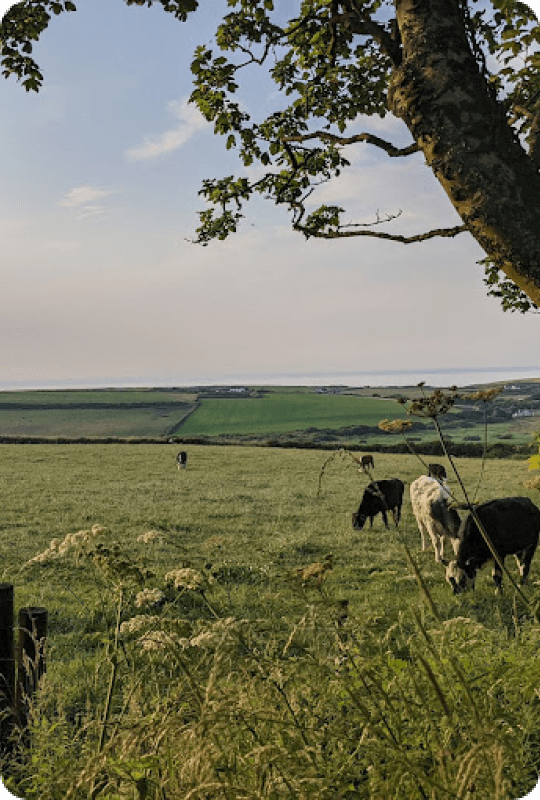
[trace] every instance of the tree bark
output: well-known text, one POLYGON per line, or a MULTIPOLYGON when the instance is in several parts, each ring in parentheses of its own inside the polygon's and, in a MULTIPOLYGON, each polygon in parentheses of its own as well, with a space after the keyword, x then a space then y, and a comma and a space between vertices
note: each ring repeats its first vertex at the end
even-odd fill
POLYGON ((403 59, 394 69, 388 99, 390 111, 404 121, 464 224, 485 252, 536 304, 540 306, 540 178, 538 167, 519 141, 507 120, 504 105, 498 101, 474 55, 467 37, 462 0, 396 0, 397 24, 401 38, 403 59))

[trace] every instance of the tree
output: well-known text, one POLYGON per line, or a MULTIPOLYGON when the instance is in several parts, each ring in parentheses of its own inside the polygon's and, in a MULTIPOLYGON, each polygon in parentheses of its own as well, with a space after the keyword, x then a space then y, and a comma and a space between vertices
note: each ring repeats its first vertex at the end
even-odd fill
MULTIPOLYGON (((197 47, 192 65, 194 88, 191 98, 218 133, 226 136, 226 148, 236 148, 245 168, 257 163, 265 169, 262 177, 230 176, 204 181, 201 193, 210 206, 201 213, 197 241, 204 244, 215 238, 223 239, 237 230, 248 199, 257 193, 289 209, 293 228, 307 237, 333 238, 371 236, 408 244, 436 237, 453 237, 468 231, 485 251, 486 282, 490 293, 501 297, 505 309, 525 311, 540 305, 540 25, 529 6, 515 0, 304 0, 293 3, 276 3, 272 0, 227 0, 231 9, 216 32, 216 48, 197 47), (376 215, 372 223, 345 223, 343 207, 322 205, 309 214, 305 203, 318 187, 349 167, 348 149, 367 146, 380 149, 390 158, 402 159, 420 151, 462 221, 459 225, 406 235, 385 232, 380 226, 394 217, 376 215), (242 109, 236 95, 243 69, 257 65, 268 70, 288 104, 257 123, 242 109), (367 131, 347 135, 347 125, 374 116, 393 115, 406 123, 411 142, 402 148, 367 131), (284 6, 294 11, 284 23, 284 6)), ((15 74, 27 90, 38 90, 43 78, 31 55, 33 45, 53 14, 76 9, 71 0, 23 0, 5 17, 0 32, 3 75, 15 74)), ((197 0, 124 0, 128 6, 159 3, 180 21, 197 8, 197 0)))

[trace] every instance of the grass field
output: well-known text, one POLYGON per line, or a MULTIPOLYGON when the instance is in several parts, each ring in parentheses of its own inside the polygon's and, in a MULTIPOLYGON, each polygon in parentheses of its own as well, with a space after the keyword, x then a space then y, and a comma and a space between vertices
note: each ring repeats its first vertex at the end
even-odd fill
POLYGON ((162 403, 167 402, 192 403, 196 398, 195 394, 179 390, 125 389, 96 389, 94 390, 35 390, 0 392, 0 405, 18 403, 26 405, 55 405, 76 406, 82 403, 87 404, 106 403, 114 405, 127 405, 135 403, 162 403))
MULTIPOLYGON (((495 599, 488 569, 482 570, 474 593, 454 597, 432 552, 420 553, 420 538, 407 495, 399 535, 376 519, 373 530, 353 531, 350 520, 368 480, 342 453, 326 464, 318 497, 319 473, 329 453, 244 447, 188 447, 188 470, 175 469, 176 447, 139 445, 4 445, 0 450, 2 580, 14 583, 17 607, 34 604, 49 609, 48 668, 32 727, 31 763, 6 774, 11 790, 28 798, 115 800, 202 797, 394 798, 406 800, 455 797, 483 800, 517 798, 529 791, 538 753, 540 667, 538 626, 515 599, 506 579, 506 595, 495 599), (99 546, 80 545, 59 556, 58 541, 96 523, 106 526, 99 546), (324 559, 331 552, 335 563, 321 589, 299 580, 297 570, 324 559), (136 605, 141 585, 131 580, 139 567, 151 570, 143 585, 165 592, 166 605, 147 608, 136 605), (164 575, 178 567, 204 577, 205 591, 183 586, 173 595, 164 575), (118 642, 118 624, 136 619, 150 632, 118 642), (407 558, 408 546, 438 615, 433 615, 407 558), (57 549, 43 562, 26 563, 55 540, 57 549), (349 613, 343 628, 336 628, 336 617, 347 600, 349 613), (151 529, 156 536, 146 543, 139 538, 151 529), (471 771, 459 772, 465 759, 471 771)), ((522 493, 539 499, 522 485, 529 476, 524 461, 487 461, 477 500, 522 493)), ((409 483, 424 470, 415 456, 376 454, 375 477, 400 477, 409 483)), ((465 484, 473 491, 481 471, 478 459, 457 460, 465 484)), ((539 592, 540 563, 538 555, 532 566, 528 596, 539 592)))
MULTIPOLYGON (((359 563, 366 560, 366 543, 377 550, 388 547, 388 535, 381 530, 380 519, 373 533, 351 531, 350 516, 358 503, 367 480, 347 458, 335 457, 324 470, 321 498, 316 498, 320 468, 329 456, 324 452, 233 447, 188 447, 189 469, 180 472, 175 467, 176 446, 60 445, 3 445, 0 450, 0 487, 3 500, 1 554, 2 580, 12 580, 22 562, 45 547, 52 538, 61 537, 94 523, 106 525, 123 547, 131 548, 137 535, 151 528, 162 530, 168 543, 161 554, 164 566, 179 552, 199 566, 207 559, 206 547, 213 536, 227 536, 226 557, 240 566, 248 563, 289 569, 300 565, 310 555, 319 556, 332 550, 348 582, 357 583, 359 563)), ((487 461, 478 500, 523 493, 535 498, 535 492, 522 487, 529 475, 525 461, 487 461)), ((400 477, 408 483, 424 471, 421 463, 413 456, 376 454, 375 477, 400 477)), ((53 571, 49 580, 43 581, 38 570, 35 583, 26 573, 17 588, 23 603, 57 603, 59 587, 55 585, 53 571)), ((402 526, 408 543, 417 550, 419 537, 409 504, 406 500, 402 526)), ((457 459, 467 485, 474 487, 481 467, 478 459, 457 459)), ((444 581, 434 583, 437 599, 452 607, 444 581)), ((439 576, 434 564, 424 555, 422 561, 430 577, 439 576)), ((361 592, 355 600, 363 604, 371 601, 361 592)), ((62 595, 61 604, 69 599, 62 595)))
POLYGON ((382 418, 401 418, 405 416, 403 409, 394 401, 375 398, 358 398, 350 396, 271 392, 260 398, 215 399, 204 399, 196 410, 180 428, 181 435, 203 434, 208 435, 233 434, 259 434, 316 428, 337 428, 353 425, 376 426, 382 418))
POLYGON ((184 407, 170 408, 73 408, 66 405, 66 409, 0 409, 0 433, 19 436, 79 437, 83 436, 96 437, 108 436, 112 437, 163 436, 166 430, 178 422, 186 411, 184 407))

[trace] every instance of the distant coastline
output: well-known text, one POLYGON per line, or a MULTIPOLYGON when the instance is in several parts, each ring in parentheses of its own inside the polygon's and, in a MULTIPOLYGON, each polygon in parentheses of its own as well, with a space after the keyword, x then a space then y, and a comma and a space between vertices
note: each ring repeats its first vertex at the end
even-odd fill
POLYGON ((180 375, 167 377, 151 376, 127 378, 106 378, 99 380, 0 381, 0 391, 124 388, 148 388, 206 386, 226 385, 231 386, 243 385, 250 386, 308 386, 389 387, 414 386, 423 380, 428 386, 447 387, 454 385, 461 387, 483 384, 523 380, 540 381, 540 366, 496 366, 492 367, 429 368, 414 370, 410 369, 366 370, 335 372, 240 374, 193 376, 184 377, 180 375))

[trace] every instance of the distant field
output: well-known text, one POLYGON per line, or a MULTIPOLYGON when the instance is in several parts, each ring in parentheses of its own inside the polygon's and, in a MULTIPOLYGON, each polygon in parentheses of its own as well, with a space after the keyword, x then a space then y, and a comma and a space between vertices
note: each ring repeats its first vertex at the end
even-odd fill
POLYGON ((161 436, 182 417, 183 411, 171 409, 161 411, 153 408, 124 408, 93 408, 37 409, 4 409, 0 408, 0 434, 19 436, 63 436, 67 437, 94 436, 126 437, 139 436, 161 436))
POLYGON ((321 428, 338 428, 353 425, 376 426, 382 418, 401 418, 407 415, 395 401, 374 398, 359 398, 351 396, 283 393, 269 393, 260 398, 216 399, 204 399, 196 410, 185 422, 179 430, 180 435, 261 434, 305 429, 310 427, 321 428))
POLYGON ((0 407, 5 404, 42 405, 76 405, 93 403, 120 405, 127 405, 137 403, 149 403, 194 402, 196 395, 191 393, 180 391, 132 389, 121 390, 117 389, 96 389, 98 390, 44 391, 24 391, 0 392, 0 407))
MULTIPOLYGON (((315 392, 309 387, 272 387, 251 388, 252 396, 227 395, 227 389, 202 389, 200 394, 180 389, 113 389, 0 392, 0 436, 23 437, 64 437, 74 439, 85 437, 137 437, 160 438, 201 436, 214 437, 225 436, 277 438, 293 439, 302 446, 345 447, 364 448, 402 444, 402 437, 390 435, 376 429, 381 419, 393 419, 406 416, 405 410, 392 396, 394 387, 382 388, 372 396, 364 395, 368 390, 350 390, 341 394, 315 392), (349 430, 356 426, 365 426, 371 430, 349 430), (213 391, 220 391, 220 396, 213 396, 213 391)), ((488 444, 507 444, 510 448, 530 445, 538 424, 538 416, 512 418, 510 412, 531 406, 540 414, 530 394, 516 399, 511 394, 499 404, 508 414, 492 417, 488 426, 488 444)), ((484 427, 481 415, 472 418, 453 409, 442 422, 446 438, 457 444, 480 446, 484 439, 484 427), (453 420, 458 423, 455 428, 447 425, 453 420)), ((432 442, 438 437, 428 419, 424 430, 414 428, 408 437, 418 445, 432 442)), ((404 394, 418 392, 405 386, 404 394)))

